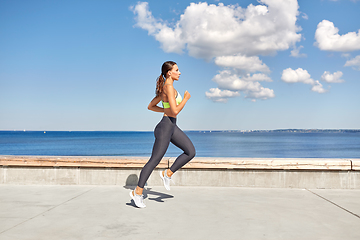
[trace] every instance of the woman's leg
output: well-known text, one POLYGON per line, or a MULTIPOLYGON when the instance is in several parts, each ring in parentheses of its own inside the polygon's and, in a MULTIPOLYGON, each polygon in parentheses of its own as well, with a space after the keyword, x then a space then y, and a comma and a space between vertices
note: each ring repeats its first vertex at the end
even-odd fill
POLYGON ((175 125, 168 117, 164 117, 156 127, 154 131, 155 139, 154 143, 151 157, 145 165, 142 170, 139 178, 138 185, 136 193, 142 192, 146 182, 154 169, 158 165, 165 154, 169 145, 171 137, 173 133, 175 125))
POLYGON ((177 158, 170 168, 171 171, 170 174, 174 173, 183 166, 191 160, 195 156, 196 152, 194 145, 184 132, 177 126, 175 126, 173 134, 171 138, 171 142, 176 146, 183 150, 185 152, 179 156, 177 158))

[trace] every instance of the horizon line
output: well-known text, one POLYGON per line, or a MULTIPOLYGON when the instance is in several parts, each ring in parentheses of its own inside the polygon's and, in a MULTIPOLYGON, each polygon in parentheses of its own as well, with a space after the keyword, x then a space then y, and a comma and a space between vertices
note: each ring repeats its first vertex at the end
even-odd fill
MULTIPOLYGON (((269 131, 290 130, 296 130, 313 131, 318 130, 325 131, 332 130, 330 131, 343 130, 341 131, 350 130, 359 130, 360 132, 360 128, 278 128, 276 129, 255 129, 247 130, 231 129, 227 129, 205 130, 182 130, 185 131, 208 132, 215 131, 213 132, 224 131, 233 131, 240 132, 259 131, 269 131)), ((0 131, 18 131, 23 132, 21 131, 27 132, 25 131, 34 132, 153 132, 153 130, 38 130, 16 129, 0 129, 0 131)))

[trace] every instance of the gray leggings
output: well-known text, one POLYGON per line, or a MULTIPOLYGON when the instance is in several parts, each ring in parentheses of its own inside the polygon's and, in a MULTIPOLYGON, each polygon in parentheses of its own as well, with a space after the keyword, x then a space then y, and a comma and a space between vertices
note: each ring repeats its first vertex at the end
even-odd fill
POLYGON ((149 160, 143 168, 140 174, 138 185, 139 187, 143 188, 147 180, 152 172, 159 163, 165 154, 169 146, 170 142, 184 151, 175 161, 170 168, 171 172, 175 172, 191 160, 195 155, 195 149, 191 141, 187 136, 176 124, 176 118, 164 116, 160 122, 157 125, 154 130, 155 140, 153 147, 151 158, 149 160))

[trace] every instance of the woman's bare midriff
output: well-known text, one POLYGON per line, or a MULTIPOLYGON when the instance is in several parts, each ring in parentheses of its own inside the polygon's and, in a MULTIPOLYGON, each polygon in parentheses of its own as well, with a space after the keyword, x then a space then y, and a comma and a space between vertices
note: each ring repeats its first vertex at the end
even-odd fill
MULTIPOLYGON (((164 108, 164 116, 166 116, 176 118, 176 114, 175 116, 171 114, 166 114, 165 110, 166 111, 164 108)), ((170 112, 170 109, 169 110, 170 112)))

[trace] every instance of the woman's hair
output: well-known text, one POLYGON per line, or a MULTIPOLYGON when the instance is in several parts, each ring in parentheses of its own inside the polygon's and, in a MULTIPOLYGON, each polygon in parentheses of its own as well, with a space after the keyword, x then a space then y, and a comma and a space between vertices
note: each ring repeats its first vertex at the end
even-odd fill
POLYGON ((163 91, 163 87, 166 79, 166 75, 168 71, 172 70, 173 67, 176 63, 172 61, 167 61, 163 63, 161 70, 161 75, 157 78, 156 89, 156 96, 160 96, 163 91))

